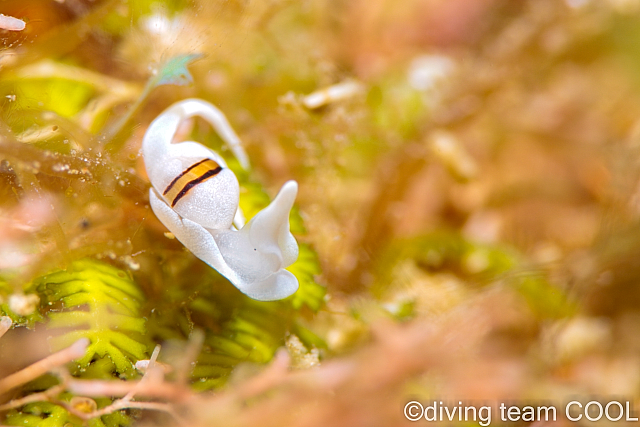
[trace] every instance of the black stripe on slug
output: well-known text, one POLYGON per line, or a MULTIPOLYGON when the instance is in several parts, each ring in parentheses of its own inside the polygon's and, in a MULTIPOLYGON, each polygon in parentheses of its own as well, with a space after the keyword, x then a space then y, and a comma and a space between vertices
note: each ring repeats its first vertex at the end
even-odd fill
POLYGON ((202 160, 198 162, 197 162, 186 169, 171 182, 166 188, 163 193, 163 195, 166 195, 172 188, 180 178, 181 178, 188 173, 193 169, 210 159, 206 158, 202 160))
POLYGON ((211 169, 202 175, 188 182, 177 195, 173 200, 171 205, 172 209, 178 201, 188 193, 193 187, 210 178, 218 174, 223 168, 219 166, 214 169, 211 169))

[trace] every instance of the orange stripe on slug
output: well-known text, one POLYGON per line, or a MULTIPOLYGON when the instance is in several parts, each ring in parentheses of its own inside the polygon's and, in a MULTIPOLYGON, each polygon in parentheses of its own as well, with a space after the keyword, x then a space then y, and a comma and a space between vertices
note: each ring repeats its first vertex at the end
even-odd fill
POLYGON ((188 193, 189 190, 198 184, 205 181, 219 173, 223 169, 218 163, 210 159, 204 159, 192 165, 175 178, 167 187, 163 193, 164 198, 171 203, 171 207, 174 207, 177 202, 188 193))

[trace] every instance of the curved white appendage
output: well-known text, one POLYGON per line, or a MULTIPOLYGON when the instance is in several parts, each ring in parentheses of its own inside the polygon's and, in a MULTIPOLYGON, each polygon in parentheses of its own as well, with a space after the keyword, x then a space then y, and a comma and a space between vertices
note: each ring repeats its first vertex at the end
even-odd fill
MULTIPOLYGON (((152 163, 151 167, 162 166, 155 161, 167 153, 161 148, 168 149, 176 133, 181 122, 194 116, 199 116, 208 121, 233 152, 243 169, 249 169, 249 162, 240 140, 222 112, 212 104, 199 99, 192 98, 177 102, 168 108, 152 122, 145 134, 143 141, 143 152, 148 151, 151 156, 144 159, 149 171, 148 161, 152 163), (149 146, 151 144, 160 145, 153 150, 145 150, 145 145, 149 146)), ((206 147, 201 146, 210 152, 206 147)))
POLYGON ((224 161, 218 154, 196 142, 171 143, 181 121, 196 114, 210 121, 227 142, 241 163, 249 164, 237 137, 220 111, 205 101, 190 99, 173 105, 153 121, 143 139, 143 155, 148 174, 153 186, 149 191, 151 207, 158 218, 191 252, 214 268, 229 280, 241 291, 252 298, 265 301, 281 299, 293 294, 298 289, 298 282, 294 275, 284 269, 298 258, 298 244, 289 229, 289 214, 297 194, 297 183, 293 181, 286 182, 270 205, 258 213, 246 224, 239 208, 239 188, 237 180, 224 161), (228 135, 234 135, 236 142, 229 142, 228 135), (219 128, 226 129, 226 138, 219 128), (236 231, 232 224, 242 228, 236 231))

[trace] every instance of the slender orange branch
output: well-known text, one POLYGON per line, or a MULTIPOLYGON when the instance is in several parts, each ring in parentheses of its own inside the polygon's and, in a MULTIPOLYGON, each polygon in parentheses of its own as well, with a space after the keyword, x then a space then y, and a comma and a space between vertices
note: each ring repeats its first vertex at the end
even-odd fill
POLYGON ((51 355, 33 364, 22 370, 8 376, 0 380, 0 394, 26 383, 50 371, 84 355, 89 344, 89 340, 84 338, 77 341, 69 347, 51 355))
POLYGON ((20 407, 29 403, 41 401, 49 401, 60 393, 64 391, 64 385, 59 385, 50 388, 42 392, 36 393, 31 394, 19 399, 15 399, 3 405, 0 405, 0 412, 3 412, 7 410, 20 407))

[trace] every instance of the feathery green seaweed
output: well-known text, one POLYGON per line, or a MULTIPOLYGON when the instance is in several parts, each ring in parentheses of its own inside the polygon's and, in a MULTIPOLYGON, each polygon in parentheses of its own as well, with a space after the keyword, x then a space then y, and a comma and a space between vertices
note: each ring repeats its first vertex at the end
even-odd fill
POLYGON ((34 287, 44 297, 43 304, 55 307, 59 306, 60 311, 52 310, 47 313, 49 329, 64 328, 65 332, 50 339, 54 351, 66 347, 80 338, 89 338, 91 342, 85 355, 77 361, 79 368, 85 368, 96 358, 109 357, 116 372, 125 376, 135 375, 134 365, 137 360, 146 358, 148 348, 145 342, 145 319, 141 317, 140 308, 144 297, 128 273, 105 263, 89 259, 82 259, 74 262, 67 271, 59 271, 35 280, 34 287))

